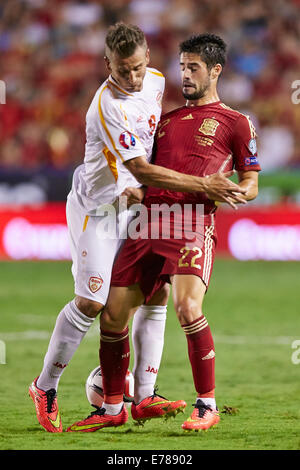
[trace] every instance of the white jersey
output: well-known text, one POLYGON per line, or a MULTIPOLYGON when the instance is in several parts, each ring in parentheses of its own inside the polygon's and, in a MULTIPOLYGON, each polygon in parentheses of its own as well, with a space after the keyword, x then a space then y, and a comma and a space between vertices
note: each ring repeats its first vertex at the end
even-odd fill
POLYGON ((97 91, 88 110, 86 117, 86 141, 84 162, 74 173, 72 195, 76 197, 90 215, 96 214, 96 210, 100 205, 113 203, 126 187, 139 187, 140 185, 134 177, 126 168, 123 163, 133 158, 145 156, 149 162, 151 157, 154 135, 161 113, 161 104, 165 83, 163 75, 154 69, 148 67, 144 79, 142 92, 129 93, 120 87, 111 76, 107 79, 97 91))

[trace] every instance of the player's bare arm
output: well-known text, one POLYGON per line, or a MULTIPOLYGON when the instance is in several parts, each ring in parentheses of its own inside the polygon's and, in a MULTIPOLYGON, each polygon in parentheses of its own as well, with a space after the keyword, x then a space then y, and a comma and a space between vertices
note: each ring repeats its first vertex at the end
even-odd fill
POLYGON ((243 194, 237 194, 234 201, 230 195, 228 203, 236 208, 236 204, 240 203, 244 204, 256 198, 258 194, 258 171, 238 171, 239 186, 245 189, 247 191, 243 194))
POLYGON ((238 196, 235 194, 243 194, 247 191, 228 179, 227 176, 231 176, 232 172, 225 174, 220 173, 206 177, 199 177, 185 174, 157 165, 149 164, 144 157, 138 157, 123 163, 141 184, 148 186, 158 187, 171 190, 185 192, 204 192, 208 193, 210 191, 224 201, 230 196, 235 200, 238 196))
POLYGON ((259 175, 258 171, 240 171, 239 173, 238 171, 239 186, 246 190, 246 191, 247 192, 240 196, 240 197, 245 199, 247 202, 256 198, 258 194, 258 175, 259 175))

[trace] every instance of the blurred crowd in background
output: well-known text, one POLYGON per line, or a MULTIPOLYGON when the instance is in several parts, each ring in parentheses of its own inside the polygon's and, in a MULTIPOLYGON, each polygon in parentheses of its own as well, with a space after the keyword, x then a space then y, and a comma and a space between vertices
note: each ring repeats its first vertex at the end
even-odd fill
POLYGON ((163 112, 185 104, 181 94, 178 60, 178 43, 193 33, 211 32, 219 35, 227 42, 229 50, 228 61, 219 84, 220 98, 228 105, 250 115, 257 129, 260 161, 265 172, 288 168, 300 170, 300 104, 292 103, 293 83, 300 78, 300 0, 85 0, 0 0, 0 79, 6 83, 6 104, 0 105, 0 172, 11 175, 12 171, 35 172, 45 169, 56 174, 70 172, 83 160, 85 141, 85 115, 95 91, 108 75, 103 61, 105 36, 108 26, 118 21, 140 25, 146 34, 151 54, 151 66, 163 72, 166 78, 166 92, 163 104, 163 112))

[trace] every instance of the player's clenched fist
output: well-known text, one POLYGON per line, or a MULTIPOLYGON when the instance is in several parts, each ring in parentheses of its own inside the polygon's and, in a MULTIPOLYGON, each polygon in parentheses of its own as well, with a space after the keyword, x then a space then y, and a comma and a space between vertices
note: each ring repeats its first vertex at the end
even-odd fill
POLYGON ((145 195, 146 188, 142 187, 140 188, 128 187, 122 192, 121 197, 126 197, 127 199, 127 207, 129 207, 133 205, 133 204, 137 204, 141 203, 145 195))

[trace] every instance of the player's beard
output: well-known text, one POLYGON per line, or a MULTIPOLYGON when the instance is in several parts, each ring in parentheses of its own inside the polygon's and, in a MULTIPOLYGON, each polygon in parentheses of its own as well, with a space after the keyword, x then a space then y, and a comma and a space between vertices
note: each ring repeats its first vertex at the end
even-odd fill
POLYGON ((185 99, 190 100, 198 100, 202 98, 206 95, 208 88, 209 90, 210 85, 210 81, 209 77, 208 77, 205 83, 201 85, 200 85, 199 89, 197 89, 192 93, 185 93, 183 90, 182 92, 185 99))

